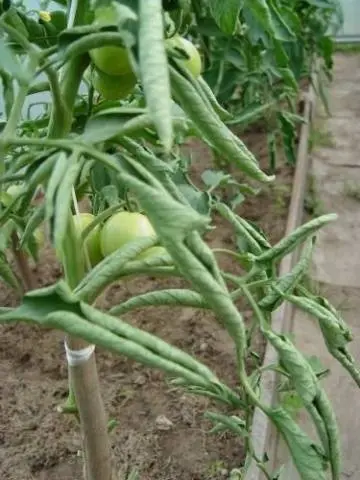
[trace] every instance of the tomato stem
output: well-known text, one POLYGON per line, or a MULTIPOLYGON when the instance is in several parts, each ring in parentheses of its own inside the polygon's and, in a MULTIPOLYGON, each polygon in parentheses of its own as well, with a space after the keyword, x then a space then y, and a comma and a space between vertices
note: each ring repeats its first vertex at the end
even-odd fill
MULTIPOLYGON (((69 366, 69 372, 70 398, 74 393, 78 410, 83 438, 84 476, 86 480, 112 480, 111 451, 107 428, 107 419, 101 395, 95 357, 94 353, 85 363, 75 366, 69 366)), ((53 104, 48 131, 48 139, 42 141, 48 144, 54 142, 61 148, 75 153, 77 147, 70 143, 60 139, 70 134, 72 123, 72 114, 79 88, 84 72, 90 61, 88 54, 78 55, 74 51, 72 56, 67 58, 68 62, 61 71, 60 82, 54 78, 50 69, 45 66, 50 81, 53 100, 53 104)), ((80 240, 76 233, 73 219, 69 211, 69 232, 65 237, 61 250, 61 254, 65 278, 73 290, 85 275, 85 267, 82 255, 78 255, 78 246, 80 240)), ((84 23, 87 14, 90 8, 89 1, 83 1, 73 0, 70 5, 68 27, 84 23)), ((80 338, 68 336, 66 340, 68 347, 72 350, 80 350, 89 345, 80 338)))
POLYGON ((50 72, 49 79, 51 86, 53 104, 48 131, 48 138, 58 138, 66 136, 71 129, 72 119, 72 113, 76 98, 83 74, 89 63, 89 58, 86 54, 72 59, 64 68, 60 84, 59 86, 48 67, 44 70, 50 72))
POLYGON ((19 248, 19 238, 17 232, 14 230, 11 235, 12 251, 14 258, 16 264, 20 273, 22 280, 25 292, 36 288, 36 282, 33 274, 29 266, 28 258, 24 251, 19 248))
MULTIPOLYGON (((15 132, 20 119, 23 107, 29 88, 29 84, 24 84, 20 86, 20 87, 15 98, 15 100, 10 112, 10 114, 4 129, 1 135, 1 141, 3 147, 6 142, 7 138, 15 134, 15 132)), ((36 70, 38 63, 38 57, 31 54, 28 58, 25 69, 28 73, 31 78, 36 70)), ((1 169, 3 169, 3 165, 1 165, 1 169)), ((3 156, 1 161, 3 163, 3 156)))
POLYGON ((96 32, 88 34, 87 36, 81 38, 72 44, 66 49, 63 60, 66 62, 70 59, 84 54, 95 48, 107 46, 117 46, 125 48, 123 37, 119 33, 113 32, 96 32))

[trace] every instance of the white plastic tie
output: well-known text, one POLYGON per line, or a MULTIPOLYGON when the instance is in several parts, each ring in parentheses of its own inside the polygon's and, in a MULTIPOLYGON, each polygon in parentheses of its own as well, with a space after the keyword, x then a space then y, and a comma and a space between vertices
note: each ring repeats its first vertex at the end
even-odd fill
POLYGON ((68 365, 71 367, 77 366, 85 363, 89 360, 95 349, 95 345, 90 345, 87 347, 83 349, 77 350, 71 350, 65 341, 64 346, 65 344, 65 349, 67 361, 68 365))

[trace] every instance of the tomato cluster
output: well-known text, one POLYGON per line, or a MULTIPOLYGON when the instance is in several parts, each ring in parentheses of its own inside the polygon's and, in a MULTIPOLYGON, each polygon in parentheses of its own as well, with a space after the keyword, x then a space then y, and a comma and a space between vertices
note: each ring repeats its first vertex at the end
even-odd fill
MULTIPOLYGON (((140 213, 136 212, 121 211, 111 216, 103 225, 96 225, 85 238, 84 243, 91 265, 95 267, 103 258, 108 256, 128 243, 140 237, 155 237, 156 234, 150 222, 146 216, 140 213)), ((24 186, 21 184, 14 184, 1 194, 0 200, 6 208, 19 196, 24 192, 24 186)), ((74 223, 77 235, 81 236, 82 233, 95 219, 94 215, 87 213, 82 213, 73 216, 74 223)), ((167 252, 162 246, 154 246, 142 252, 136 259, 141 260, 154 256, 159 256, 167 252)), ((34 236, 39 248, 43 247, 45 239, 43 230, 40 227, 34 230, 34 236)))
MULTIPOLYGON (((107 46, 94 49, 89 52, 94 66, 90 79, 93 86, 98 93, 106 100, 121 100, 128 96, 135 87, 137 80, 135 75, 132 70, 130 59, 126 49, 118 46, 107 46)), ((111 19, 116 18, 111 7, 98 8, 95 13, 95 19, 94 23, 99 26, 114 25, 114 21, 111 19)))
MULTIPOLYGON (((91 265, 94 266, 106 257, 130 242, 140 237, 155 237, 156 234, 151 224, 146 216, 137 212, 132 212, 122 211, 110 217, 101 228, 99 224, 95 226, 85 240, 84 245, 88 253, 91 265)), ((74 222, 78 236, 81 235, 85 228, 95 220, 94 215, 87 213, 82 213, 79 215, 74 215, 74 222)), ((154 246, 141 253, 136 259, 141 260, 157 255, 161 255, 167 252, 162 246, 154 246)))
MULTIPOLYGON (((134 74, 128 52, 125 48, 117 46, 105 46, 91 50, 90 53, 94 68, 89 79, 97 92, 106 100, 120 100, 126 98, 133 90, 137 82, 136 74, 134 74)), ((178 51, 181 57, 179 61, 194 77, 198 77, 201 73, 202 67, 201 57, 196 47, 188 40, 178 35, 166 40, 167 47, 178 51)), ((113 18, 116 18, 111 7, 99 8, 95 13, 95 24, 99 26, 112 25, 114 24, 113 18)))

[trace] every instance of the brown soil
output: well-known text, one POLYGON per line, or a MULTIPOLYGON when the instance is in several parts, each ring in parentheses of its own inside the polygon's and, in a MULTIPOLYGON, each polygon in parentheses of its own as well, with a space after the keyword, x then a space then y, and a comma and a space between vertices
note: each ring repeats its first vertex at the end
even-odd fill
MULTIPOLYGON (((204 411, 217 408, 212 401, 198 397, 193 397, 171 387, 160 372, 152 371, 124 358, 99 351, 97 356, 103 396, 109 415, 120 423, 111 435, 119 479, 123 479, 133 467, 138 468, 141 480, 197 480, 226 478, 226 473, 232 468, 240 466, 243 459, 242 440, 229 434, 209 434, 210 423, 203 418, 204 411), (166 426, 162 420, 165 416, 168 421, 166 426)), ((56 407, 67 398, 67 375, 63 345, 63 335, 59 332, 42 330, 26 325, 1 326, 0 347, 0 479, 5 480, 82 480, 82 462, 77 453, 81 449, 79 429, 74 418, 56 413, 56 407)), ((227 335, 208 312, 189 309, 149 308, 126 315, 128 321, 195 355, 213 369, 225 381, 232 385, 236 384, 233 346, 227 335)), ((279 164, 276 182, 270 187, 265 187, 257 197, 248 198, 238 210, 244 217, 259 223, 274 243, 282 236, 291 192, 292 168, 279 164)), ((104 298, 105 305, 116 304, 134 294, 166 286, 181 285, 169 280, 160 281, 149 278, 129 282, 126 287, 116 285, 108 290, 104 298)), ((60 275, 51 251, 44 251, 40 264, 34 269, 40 286, 49 284, 60 275)), ((199 181, 199 173, 212 166, 209 151, 197 143, 191 143, 190 147, 194 161, 192 169, 194 180, 199 181)), ((209 237, 210 245, 218 247, 231 247, 234 243, 233 233, 225 222, 217 218, 215 222, 216 228, 209 237)), ((243 136, 250 149, 254 151, 263 166, 267 167, 267 150, 264 134, 250 132, 243 136)), ((3 287, 0 291, 0 301, 2 306, 14 306, 17 301, 13 293, 3 287)), ((223 268, 232 271, 234 260, 225 256, 221 260, 223 268)), ((253 348, 261 355, 263 351, 262 338, 255 338, 253 348)), ((246 306, 240 302, 238 307, 247 315, 246 306)))

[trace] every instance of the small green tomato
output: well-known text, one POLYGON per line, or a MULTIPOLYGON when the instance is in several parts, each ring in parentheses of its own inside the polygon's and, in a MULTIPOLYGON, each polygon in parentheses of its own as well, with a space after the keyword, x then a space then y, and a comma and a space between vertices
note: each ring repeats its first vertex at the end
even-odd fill
POLYGON ((200 76, 202 71, 202 61, 199 52, 193 43, 181 36, 176 35, 166 41, 170 47, 184 51, 188 58, 180 60, 181 64, 196 78, 200 76))
MULTIPOLYGON (((100 228, 98 224, 90 233, 85 240, 84 245, 87 249, 91 265, 94 266, 101 261, 103 257, 101 253, 100 244, 100 228)), ((73 217, 74 223, 76 230, 77 234, 80 236, 87 226, 93 222, 95 218, 92 214, 88 213, 80 213, 79 216, 75 215, 73 217)))

